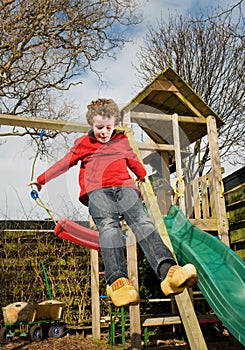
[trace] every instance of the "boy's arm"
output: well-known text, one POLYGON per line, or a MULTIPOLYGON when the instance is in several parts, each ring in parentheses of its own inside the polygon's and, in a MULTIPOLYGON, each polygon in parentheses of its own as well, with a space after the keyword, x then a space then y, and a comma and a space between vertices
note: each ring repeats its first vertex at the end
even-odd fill
POLYGON ((70 151, 61 159, 55 163, 43 173, 39 176, 37 178, 37 182, 42 185, 46 184, 46 183, 55 178, 66 172, 73 166, 77 164, 80 159, 81 158, 77 157, 70 151))
POLYGON ((42 186, 51 180, 55 178, 69 170, 72 167, 78 163, 78 162, 81 158, 80 142, 77 140, 74 145, 68 153, 61 159, 55 163, 49 168, 39 176, 38 176, 36 180, 31 181, 28 185, 36 185, 39 191, 41 190, 42 186))
POLYGON ((137 181, 143 182, 145 177, 147 174, 147 173, 143 165, 140 161, 138 157, 133 150, 130 145, 128 141, 128 139, 126 139, 126 145, 125 149, 126 153, 126 160, 128 168, 137 176, 137 181))

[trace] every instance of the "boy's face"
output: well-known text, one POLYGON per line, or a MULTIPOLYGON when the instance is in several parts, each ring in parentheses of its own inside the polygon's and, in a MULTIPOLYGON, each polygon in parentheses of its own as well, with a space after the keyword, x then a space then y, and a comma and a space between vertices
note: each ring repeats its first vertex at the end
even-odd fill
POLYGON ((115 117, 105 118, 99 115, 98 115, 93 118, 93 122, 92 127, 96 140, 102 143, 105 143, 109 141, 112 135, 113 131, 115 127, 115 117))

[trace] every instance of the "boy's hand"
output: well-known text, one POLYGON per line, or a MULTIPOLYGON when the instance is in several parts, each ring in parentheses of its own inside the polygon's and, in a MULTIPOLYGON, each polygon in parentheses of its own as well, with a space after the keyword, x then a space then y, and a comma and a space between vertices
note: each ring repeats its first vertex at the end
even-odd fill
POLYGON ((140 184, 144 182, 145 182, 145 178, 137 178, 136 181, 137 182, 140 184))
POLYGON ((31 181, 26 185, 30 186, 35 185, 37 187, 38 191, 41 191, 42 187, 43 186, 39 183, 38 182, 37 180, 32 180, 34 181, 31 181))

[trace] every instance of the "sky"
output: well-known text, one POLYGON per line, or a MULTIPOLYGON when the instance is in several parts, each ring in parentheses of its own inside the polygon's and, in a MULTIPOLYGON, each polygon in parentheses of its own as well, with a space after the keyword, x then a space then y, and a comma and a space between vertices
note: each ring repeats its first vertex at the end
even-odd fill
MULTIPOLYGON (((189 13, 196 14, 202 9, 204 10, 210 6, 226 9, 238 1, 232 0, 145 0, 145 4, 142 8, 143 20, 132 32, 132 42, 125 45, 124 49, 117 53, 117 60, 105 59, 98 63, 99 68, 103 73, 103 79, 108 84, 101 86, 98 84, 98 80, 94 74, 87 74, 84 79, 84 83, 80 86, 72 88, 67 94, 67 98, 72 98, 79 107, 79 111, 77 120, 85 124, 85 118, 86 106, 93 100, 99 97, 112 98, 118 103, 119 107, 123 106, 131 100, 141 89, 139 86, 135 69, 132 63, 136 64, 136 53, 147 30, 147 24, 155 25, 153 24, 162 12, 163 19, 167 20, 169 12, 181 14, 189 13)), ((0 146, 1 179, 0 184, 0 196, 1 200, 0 211, 0 219, 22 219, 27 220, 48 218, 46 211, 38 206, 34 200, 30 197, 30 188, 26 186, 30 179, 34 155, 33 150, 27 147, 27 137, 13 137, 6 138, 6 143, 0 146)), ((75 215, 77 220, 87 220, 87 210, 79 203, 78 198, 79 190, 77 178, 78 174, 78 169, 76 166, 67 173, 45 185, 43 189, 40 193, 40 197, 47 207, 55 211, 58 214, 54 214, 56 218, 64 216, 71 217, 75 215)), ((52 164, 38 158, 35 168, 35 178, 52 164)), ((226 175, 236 170, 227 166, 226 175)), ((2 125, 0 129, 0 133, 10 129, 2 125)), ((79 135, 73 134, 73 139, 79 135)))

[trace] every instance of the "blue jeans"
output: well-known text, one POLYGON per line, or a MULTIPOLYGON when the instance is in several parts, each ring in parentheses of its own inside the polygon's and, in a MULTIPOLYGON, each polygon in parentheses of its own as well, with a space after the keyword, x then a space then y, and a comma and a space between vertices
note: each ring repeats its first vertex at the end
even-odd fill
POLYGON ((89 194, 89 204, 88 202, 89 211, 94 221, 99 232, 100 245, 105 269, 105 275, 106 283, 110 284, 120 277, 128 277, 125 262, 125 238, 121 228, 119 216, 122 216, 134 234, 138 243, 143 251, 150 265, 160 280, 164 279, 170 267, 176 263, 171 252, 164 243, 158 232, 143 207, 142 203, 139 198, 139 193, 131 187, 110 187, 96 190, 89 194))

